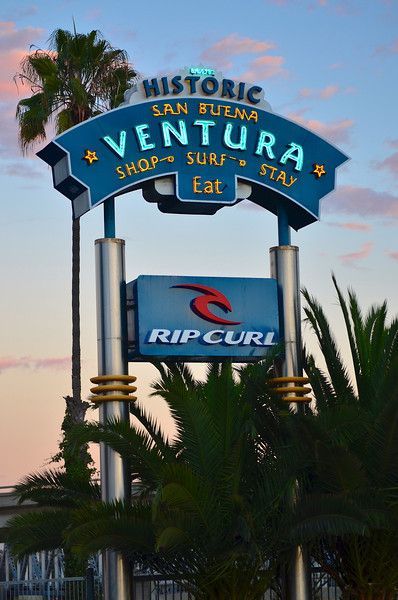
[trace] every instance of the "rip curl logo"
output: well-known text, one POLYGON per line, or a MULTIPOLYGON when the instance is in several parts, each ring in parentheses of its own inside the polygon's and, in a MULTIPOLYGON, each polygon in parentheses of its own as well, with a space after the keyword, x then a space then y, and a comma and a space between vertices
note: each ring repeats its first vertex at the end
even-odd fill
POLYGON ((225 313, 232 312, 232 307, 226 296, 219 291, 211 287, 198 284, 179 284, 171 287, 176 288, 183 288, 195 291, 201 292, 202 295, 195 298, 191 301, 190 305, 193 312, 203 319, 216 324, 225 325, 238 325, 242 323, 240 322, 225 319, 216 315, 210 311, 209 306, 212 304, 217 306, 222 309, 225 313))

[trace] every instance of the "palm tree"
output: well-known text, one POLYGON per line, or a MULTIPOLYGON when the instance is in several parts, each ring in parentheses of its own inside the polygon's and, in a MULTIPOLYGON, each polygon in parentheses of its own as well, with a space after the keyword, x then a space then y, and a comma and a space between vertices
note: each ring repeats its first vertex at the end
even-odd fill
POLYGON ((75 426, 70 439, 72 449, 90 441, 105 443, 119 453, 131 467, 130 475, 134 490, 132 503, 101 504, 94 490, 85 484, 79 494, 79 472, 72 472, 62 479, 57 473, 31 477, 18 490, 23 498, 31 498, 51 507, 50 517, 58 524, 54 533, 48 530, 47 512, 18 517, 10 522, 9 542, 19 555, 46 548, 62 546, 77 552, 84 558, 91 553, 109 548, 121 551, 131 562, 188 584, 198 600, 254 600, 261 597, 265 589, 275 583, 275 577, 288 559, 290 549, 305 540, 323 539, 327 534, 358 533, 364 530, 364 514, 343 500, 328 502, 308 489, 312 504, 309 509, 306 495, 302 494, 295 514, 290 501, 294 481, 307 482, 305 455, 300 449, 304 441, 293 436, 300 423, 271 393, 269 386, 270 362, 246 366, 235 373, 230 364, 209 366, 206 381, 196 381, 187 367, 182 365, 159 366, 161 377, 154 385, 154 394, 166 399, 178 431, 172 441, 166 437, 157 423, 138 406, 133 405, 131 411, 139 424, 138 429, 123 421, 75 426))
MULTIPOLYGON (((116 107, 123 101, 124 93, 137 74, 129 63, 127 52, 112 47, 96 29, 85 35, 58 29, 51 34, 48 50, 38 49, 26 55, 21 64, 21 70, 18 77, 23 84, 30 87, 32 95, 18 102, 16 113, 19 125, 19 138, 22 149, 26 151, 32 146, 46 138, 48 125, 53 121, 58 134, 100 113, 116 107)), ((89 404, 81 400, 80 302, 80 219, 72 219, 72 395, 66 397, 66 414, 64 434, 67 439, 68 424, 83 422, 89 404)), ((85 447, 80 456, 87 465, 91 459, 85 447)))
POLYGON ((361 310, 356 295, 350 290, 346 300, 334 280, 349 342, 352 366, 345 364, 332 333, 332 329, 319 303, 305 290, 304 295, 307 302, 306 315, 315 333, 326 364, 326 372, 317 367, 313 356, 307 356, 306 370, 310 378, 316 400, 316 410, 304 418, 297 416, 291 434, 297 441, 292 443, 296 449, 297 467, 306 483, 306 490, 297 507, 297 518, 301 532, 311 540, 313 555, 326 572, 330 573, 342 589, 344 600, 391 600, 396 597, 398 586, 398 390, 397 382, 398 362, 398 319, 387 320, 387 305, 373 306, 365 315, 361 310), (334 506, 345 514, 346 524, 351 520, 364 523, 357 529, 342 533, 341 517, 336 517, 329 530, 335 534, 326 536, 319 531, 304 531, 305 516, 312 513, 315 504, 329 505, 331 515, 334 506))
POLYGON ((230 364, 209 366, 205 382, 196 381, 185 365, 159 366, 161 377, 154 385, 154 394, 166 399, 178 432, 173 440, 168 440, 153 420, 139 406, 133 406, 132 412, 141 425, 138 429, 121 422, 110 422, 104 425, 93 424, 74 430, 79 443, 85 441, 104 442, 122 455, 134 468, 130 476, 140 483, 131 506, 120 503, 83 507, 74 513, 74 524, 68 531, 68 543, 86 553, 108 548, 120 550, 131 559, 177 580, 186 581, 198 600, 256 600, 270 585, 285 543, 283 501, 289 496, 295 473, 289 479, 278 460, 276 445, 282 443, 284 428, 279 401, 272 399, 267 384, 271 363, 246 366, 237 375, 230 364))
POLYGON ((89 481, 82 470, 55 470, 51 469, 38 474, 32 474, 25 477, 16 487, 15 491, 20 503, 28 499, 37 503, 39 510, 25 513, 17 516, 10 520, 7 535, 7 541, 10 545, 15 556, 22 557, 43 550, 53 550, 63 547, 65 557, 65 576, 74 576, 85 573, 86 564, 67 542, 66 533, 71 524, 73 511, 82 506, 94 504, 99 501, 101 496, 99 483, 95 481, 89 481))
POLYGON ((73 524, 68 530, 68 542, 84 554, 107 548, 119 550, 133 561, 173 579, 186 582, 197 600, 257 600, 269 586, 279 586, 279 576, 289 560, 292 547, 330 535, 363 532, 365 515, 343 500, 328 503, 312 495, 309 509, 307 494, 301 494, 308 480, 306 457, 297 447, 303 444, 295 432, 297 415, 290 412, 282 402, 272 394, 269 381, 272 369, 270 362, 248 365, 235 372, 230 364, 209 366, 205 382, 197 381, 185 365, 159 366, 161 377, 154 385, 154 394, 166 400, 177 429, 176 438, 168 440, 154 421, 137 405, 130 410, 141 426, 137 429, 125 423, 88 424, 73 431, 77 442, 90 441, 107 443, 132 466, 131 478, 137 485, 132 505, 115 504, 86 506, 75 512, 73 524), (296 507, 291 504, 291 492, 297 480, 302 484, 296 507))

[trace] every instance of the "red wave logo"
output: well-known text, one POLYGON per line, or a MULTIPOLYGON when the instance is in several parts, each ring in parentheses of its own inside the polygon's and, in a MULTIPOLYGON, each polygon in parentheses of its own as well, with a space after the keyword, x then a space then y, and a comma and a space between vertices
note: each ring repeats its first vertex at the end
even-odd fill
POLYGON ((208 305, 213 304, 221 308, 226 313, 232 311, 232 307, 226 296, 216 289, 206 286, 198 284, 179 284, 171 287, 178 288, 184 288, 200 292, 204 295, 194 298, 191 302, 191 308, 197 315, 206 320, 217 324, 232 325, 237 325, 242 322, 233 321, 221 318, 210 311, 208 305))

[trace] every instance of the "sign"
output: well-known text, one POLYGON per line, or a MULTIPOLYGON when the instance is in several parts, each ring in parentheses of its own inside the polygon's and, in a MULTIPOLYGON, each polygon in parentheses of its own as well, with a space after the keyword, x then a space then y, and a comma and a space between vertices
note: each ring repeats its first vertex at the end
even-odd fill
POLYGON ((72 128, 56 138, 37 154, 52 167, 55 188, 72 200, 75 217, 79 217, 107 199, 142 187, 146 199, 157 202, 162 212, 213 213, 223 206, 233 205, 244 197, 276 214, 281 202, 286 209, 290 226, 298 229, 318 219, 320 199, 334 189, 336 168, 348 159, 344 154, 314 133, 295 123, 271 112, 270 106, 263 98, 263 89, 258 86, 222 78, 208 68, 192 67, 188 73, 144 80, 128 93, 123 106, 100 115, 72 128))
POLYGON ((275 279, 157 276, 142 276, 127 285, 129 356, 129 361, 173 358, 173 360, 204 361, 231 359, 235 362, 245 362, 262 359, 279 340, 279 328, 277 284, 275 279))

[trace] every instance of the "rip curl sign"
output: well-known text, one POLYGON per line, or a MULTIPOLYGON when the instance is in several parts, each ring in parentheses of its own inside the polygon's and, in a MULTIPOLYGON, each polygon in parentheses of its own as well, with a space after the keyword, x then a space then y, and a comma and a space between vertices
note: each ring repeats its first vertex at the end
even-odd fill
POLYGON ((280 202, 286 207, 290 226, 298 229, 318 219, 320 199, 334 189, 336 168, 348 159, 341 151, 315 134, 295 123, 273 113, 264 98, 262 87, 223 78, 209 68, 194 68, 179 74, 143 80, 127 94, 125 104, 76 126, 54 140, 37 154, 52 167, 54 187, 72 200, 74 216, 78 217, 112 197, 141 188, 146 199, 157 203, 163 212, 195 213, 213 213, 223 206, 232 205, 245 197, 276 214, 280 202))
POLYGON ((141 276, 136 280, 127 284, 128 312, 129 361, 169 358, 190 361, 232 359, 237 362, 262 359, 279 340, 279 328, 277 286, 276 280, 270 279, 158 276, 141 276))

